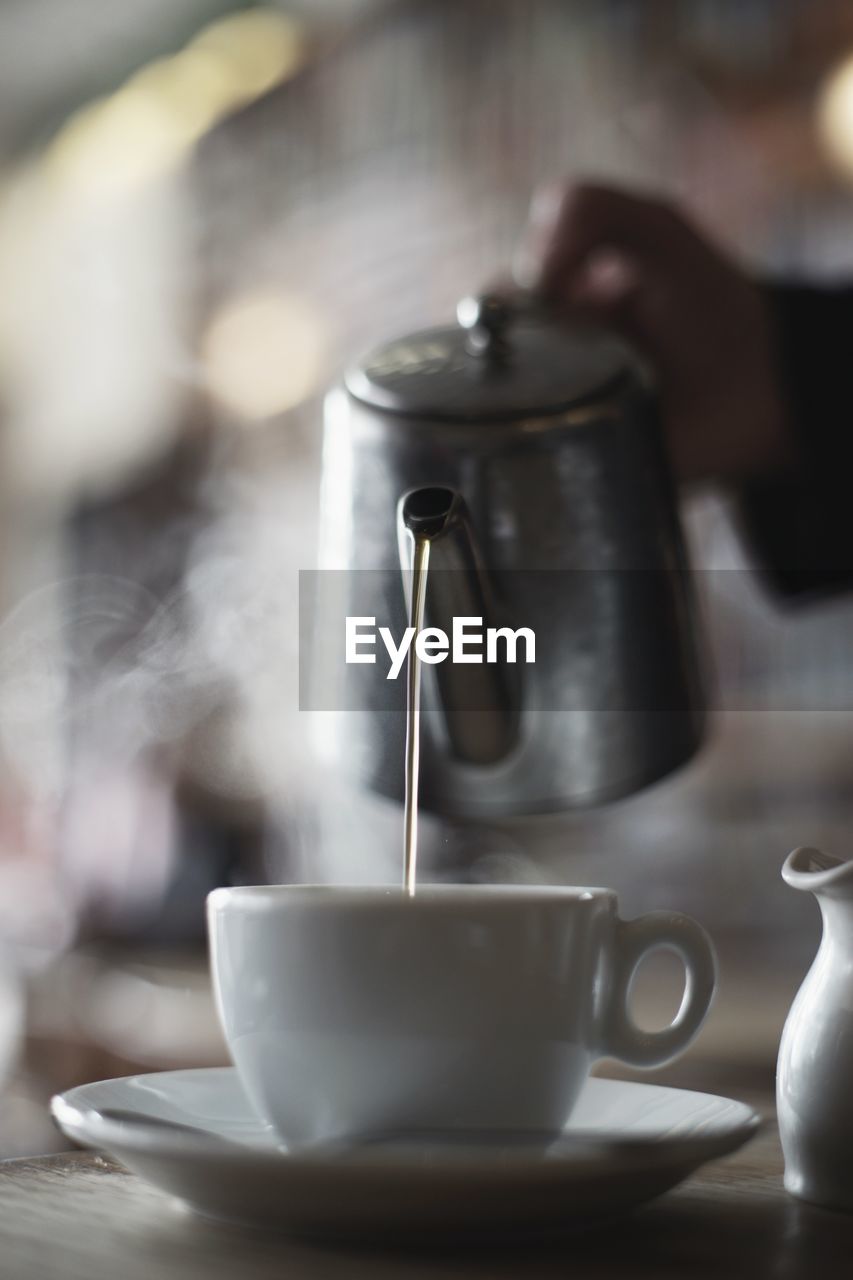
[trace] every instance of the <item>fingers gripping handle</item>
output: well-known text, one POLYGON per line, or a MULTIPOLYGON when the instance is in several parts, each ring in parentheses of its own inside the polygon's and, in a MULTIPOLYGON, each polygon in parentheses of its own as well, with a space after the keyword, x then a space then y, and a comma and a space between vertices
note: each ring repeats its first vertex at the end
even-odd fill
POLYGON ((716 963, 713 945, 704 929, 687 916, 669 912, 654 912, 629 922, 619 921, 617 926, 616 959, 611 1008, 606 1029, 604 1051, 635 1067, 651 1067, 661 1065, 682 1052, 696 1035, 709 1009, 716 982, 716 963), (682 959, 685 969, 685 986, 679 1010, 669 1026, 659 1031, 644 1031, 635 1024, 629 1012, 629 999, 632 980, 643 959, 652 952, 661 949, 673 950, 682 959))

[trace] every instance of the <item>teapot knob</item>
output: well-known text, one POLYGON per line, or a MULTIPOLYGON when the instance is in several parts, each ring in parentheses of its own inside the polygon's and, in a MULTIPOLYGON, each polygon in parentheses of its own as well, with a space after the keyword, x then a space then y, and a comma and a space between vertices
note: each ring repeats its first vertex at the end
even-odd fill
POLYGON ((471 354, 490 357, 502 357, 506 352, 505 332, 513 314, 513 307, 507 298, 495 293, 486 293, 478 295, 469 295, 462 298, 457 305, 457 321, 467 332, 467 348, 471 354))

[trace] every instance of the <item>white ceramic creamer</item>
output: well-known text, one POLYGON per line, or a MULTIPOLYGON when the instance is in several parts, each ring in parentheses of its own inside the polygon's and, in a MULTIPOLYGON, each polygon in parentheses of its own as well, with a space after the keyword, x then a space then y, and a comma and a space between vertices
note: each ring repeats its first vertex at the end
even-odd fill
POLYGON ((777 1077, 778 1118, 785 1159, 785 1188, 793 1195, 821 1206, 853 1212, 853 860, 844 861, 811 848, 800 848, 789 854, 781 875, 792 888, 811 891, 817 898, 823 918, 823 936, 816 958, 793 1003, 785 1024, 780 1047, 777 1077))

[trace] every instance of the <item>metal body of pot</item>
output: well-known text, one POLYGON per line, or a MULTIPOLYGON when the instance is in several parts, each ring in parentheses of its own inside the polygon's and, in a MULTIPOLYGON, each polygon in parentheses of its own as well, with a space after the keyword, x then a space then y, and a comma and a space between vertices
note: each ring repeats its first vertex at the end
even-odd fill
POLYGON ((451 326, 390 343, 353 372, 327 399, 321 505, 320 571, 311 589, 314 624, 305 706, 321 710, 314 738, 326 759, 386 796, 403 797, 406 679, 389 680, 377 646, 375 665, 342 666, 344 617, 373 618, 400 636, 407 622, 400 558, 398 507, 411 490, 441 489, 462 513, 452 537, 435 541, 427 590, 427 623, 451 629, 447 603, 536 634, 535 661, 488 670, 425 668, 420 799, 425 809, 474 819, 548 812, 615 799, 662 777, 691 756, 701 737, 703 706, 688 573, 671 479, 660 440, 654 400, 635 358, 617 340, 596 330, 564 329, 532 314, 509 317, 498 307, 469 304, 468 330, 451 326), (453 587, 443 591, 434 575, 446 573, 453 587))

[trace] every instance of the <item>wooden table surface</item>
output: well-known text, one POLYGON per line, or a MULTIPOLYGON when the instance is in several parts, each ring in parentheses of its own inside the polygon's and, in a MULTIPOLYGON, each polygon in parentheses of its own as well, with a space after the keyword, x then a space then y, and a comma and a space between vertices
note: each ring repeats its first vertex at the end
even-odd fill
POLYGON ((787 1196, 781 1184, 782 1162, 775 1126, 769 1122, 764 1132, 733 1157, 707 1165, 678 1188, 618 1222, 539 1248, 445 1251, 431 1255, 310 1245, 279 1236, 204 1222, 118 1166, 91 1152, 0 1163, 0 1276, 8 1280, 216 1280, 227 1277, 237 1280, 337 1280, 338 1276, 374 1280, 440 1277, 572 1277, 605 1280, 671 1277, 675 1280, 736 1279, 847 1280, 853 1265, 853 1218, 804 1205, 787 1196))

